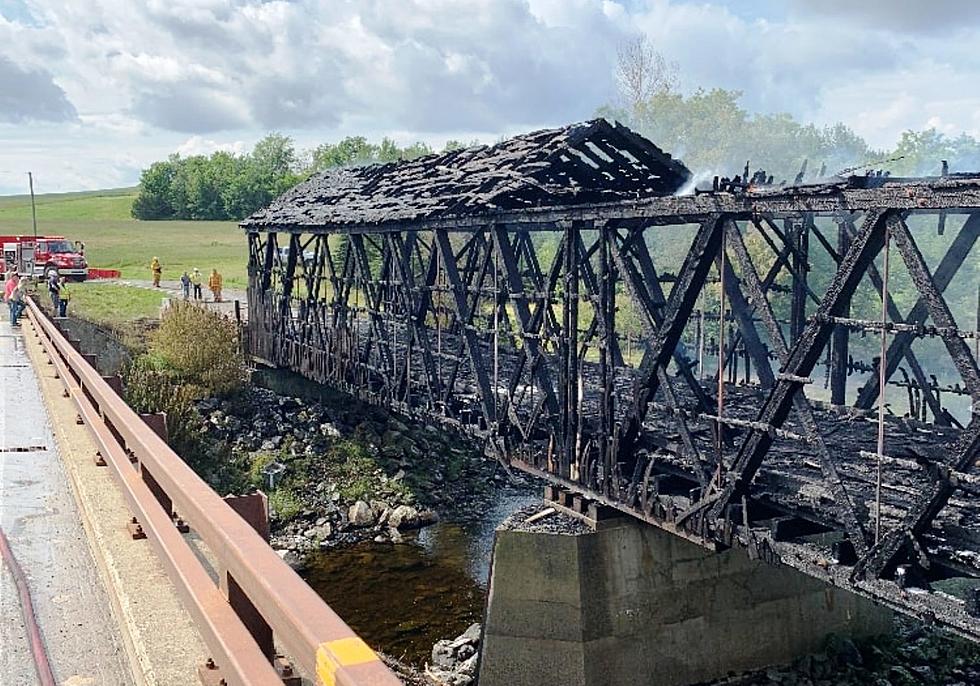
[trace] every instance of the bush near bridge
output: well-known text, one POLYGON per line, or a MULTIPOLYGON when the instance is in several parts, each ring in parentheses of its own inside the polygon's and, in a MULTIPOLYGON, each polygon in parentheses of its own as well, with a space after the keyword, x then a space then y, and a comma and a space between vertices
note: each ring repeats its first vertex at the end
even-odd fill
POLYGON ((150 336, 149 353, 152 360, 177 382, 193 389, 199 397, 227 395, 241 388, 247 377, 247 369, 241 352, 237 325, 224 316, 190 303, 175 301, 164 313, 160 325, 150 336))
POLYGON ((135 359, 124 373, 126 400, 135 411, 142 413, 166 412, 169 444, 191 467, 211 484, 223 490, 235 491, 242 485, 243 477, 234 467, 230 449, 225 445, 209 440, 206 425, 195 404, 204 398, 227 396, 240 390, 247 377, 247 368, 239 349, 238 330, 234 323, 218 314, 189 303, 175 302, 165 313, 158 329, 151 334, 147 352, 135 359))

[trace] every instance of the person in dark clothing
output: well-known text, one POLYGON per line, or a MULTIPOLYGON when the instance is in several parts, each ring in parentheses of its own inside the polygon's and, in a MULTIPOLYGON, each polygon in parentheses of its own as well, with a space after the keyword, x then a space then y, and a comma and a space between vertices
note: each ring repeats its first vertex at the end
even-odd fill
POLYGON ((55 316, 59 315, 61 308, 61 284, 57 272, 52 270, 49 274, 48 281, 48 289, 53 308, 53 312, 55 316))
POLYGON ((59 317, 66 317, 68 304, 71 296, 66 277, 62 277, 60 281, 60 290, 59 317))

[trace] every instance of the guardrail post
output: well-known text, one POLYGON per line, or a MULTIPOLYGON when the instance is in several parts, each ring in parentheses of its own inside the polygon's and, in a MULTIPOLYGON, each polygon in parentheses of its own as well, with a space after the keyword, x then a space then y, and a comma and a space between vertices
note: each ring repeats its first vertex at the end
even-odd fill
POLYGON ((124 390, 122 378, 118 374, 110 376, 102 376, 105 381, 116 394, 122 397, 124 390))
MULTIPOLYGON (((272 663, 283 682, 284 686, 301 686, 301 678, 295 674, 291 665, 282 657, 276 654, 273 630, 232 576, 225 569, 219 570, 220 586, 232 608, 255 640, 264 654, 272 663)), ((223 499, 238 514, 267 542, 270 537, 268 498, 262 491, 256 491, 250 494, 238 496, 230 495, 223 499)))
POLYGON ((267 543, 270 538, 270 531, 268 499, 264 492, 258 490, 253 493, 241 496, 229 495, 224 497, 225 502, 249 524, 267 543))
MULTIPOLYGON (((141 476, 166 513, 173 519, 174 514, 172 500, 167 494, 142 462, 140 462, 139 469, 141 476)), ((149 413, 140 415, 143 421, 164 441, 168 442, 168 433, 165 413, 149 413)))

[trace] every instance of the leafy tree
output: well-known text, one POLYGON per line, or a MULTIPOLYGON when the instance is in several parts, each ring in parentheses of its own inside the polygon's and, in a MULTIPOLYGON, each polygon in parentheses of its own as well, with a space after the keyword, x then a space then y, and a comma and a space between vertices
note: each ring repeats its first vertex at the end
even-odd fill
POLYGON ((131 212, 135 219, 163 219, 173 217, 175 213, 170 196, 170 189, 176 170, 172 160, 154 163, 142 172, 140 182, 140 191, 134 202, 131 212))

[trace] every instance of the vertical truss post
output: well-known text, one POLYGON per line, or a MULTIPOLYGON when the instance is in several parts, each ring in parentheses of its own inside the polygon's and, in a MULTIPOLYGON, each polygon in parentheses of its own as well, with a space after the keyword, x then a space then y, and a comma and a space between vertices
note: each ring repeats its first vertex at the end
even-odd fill
POLYGON ((605 473, 611 472, 615 459, 614 440, 615 416, 614 412, 616 353, 615 338, 615 312, 616 270, 612 255, 612 237, 613 229, 606 223, 600 229, 600 244, 599 307, 595 314, 596 319, 602 321, 600 332, 600 373, 601 393, 600 426, 601 453, 605 473))
MULTIPOLYGON (((579 252, 577 248, 577 232, 586 227, 581 222, 571 222, 566 225, 563 237, 565 262, 563 290, 564 294, 562 312, 564 380, 562 435, 562 454, 559 467, 561 476, 568 478, 582 478, 586 475, 572 475, 572 465, 577 463, 578 443, 580 432, 580 419, 579 415, 580 393, 578 336, 579 320, 579 252)), ((603 475, 607 480, 610 475, 603 475)))
POLYGON ((803 331, 806 321, 807 273, 809 269, 809 230, 810 224, 813 220, 811 214, 807 213, 803 217, 801 223, 791 222, 787 229, 787 238, 792 242, 793 248, 792 254, 793 266, 791 320, 791 340, 798 338, 803 331))
MULTIPOLYGON (((844 405, 846 401, 846 393, 848 358, 849 330, 843 326, 837 326, 834 330, 832 338, 830 379, 831 393, 831 403, 835 405, 844 405)), ((839 263, 839 256, 846 254, 850 244, 850 235, 846 222, 842 220, 838 224, 837 251, 834 262, 839 263)), ((842 304, 842 316, 846 317, 850 316, 851 297, 846 295, 846 302, 842 304)))

